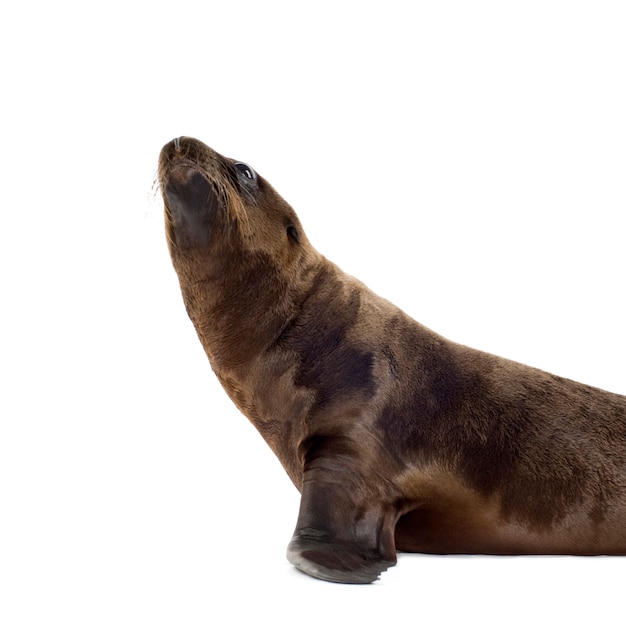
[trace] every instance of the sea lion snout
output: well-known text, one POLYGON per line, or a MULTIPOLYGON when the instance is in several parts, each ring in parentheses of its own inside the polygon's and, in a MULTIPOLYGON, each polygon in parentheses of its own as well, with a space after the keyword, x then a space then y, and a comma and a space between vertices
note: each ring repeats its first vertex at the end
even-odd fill
POLYGON ((208 154, 211 150, 193 138, 184 136, 179 136, 166 143, 162 148, 160 158, 160 162, 165 168, 168 164, 172 165, 178 162, 186 162, 190 165, 195 165, 200 161, 200 157, 202 153, 208 154))
POLYGON ((171 168, 164 186, 164 192, 168 212, 173 228, 174 237, 178 246, 184 248, 205 246, 209 243, 210 231, 210 222, 217 206, 217 200, 211 184, 202 173, 188 165, 179 165, 171 168))
POLYGON ((211 194, 211 186, 205 176, 192 167, 186 166, 178 166, 171 169, 164 189, 169 209, 175 212, 197 212, 203 208, 211 194))
POLYGON ((183 136, 178 136, 166 144, 163 148, 163 152, 182 152, 182 148, 184 143, 189 141, 190 138, 183 136))

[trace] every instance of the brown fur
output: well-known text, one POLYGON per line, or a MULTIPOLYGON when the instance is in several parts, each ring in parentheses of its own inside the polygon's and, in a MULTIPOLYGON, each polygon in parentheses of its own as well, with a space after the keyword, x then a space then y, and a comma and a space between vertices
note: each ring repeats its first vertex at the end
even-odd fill
POLYGON ((328 261, 311 246, 294 211, 265 180, 195 140, 183 137, 164 146, 159 165, 169 248, 186 307, 217 376, 234 402, 261 432, 302 494, 298 523, 287 553, 291 563, 313 576, 340 582, 370 582, 396 560, 396 549, 419 552, 521 554, 525 553, 626 554, 626 398, 450 342, 424 327, 328 261))

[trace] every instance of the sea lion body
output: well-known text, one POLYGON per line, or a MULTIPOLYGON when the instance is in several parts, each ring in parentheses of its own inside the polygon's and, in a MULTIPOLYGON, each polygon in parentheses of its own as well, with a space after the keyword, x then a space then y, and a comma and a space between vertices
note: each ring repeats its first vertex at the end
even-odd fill
POLYGON ((448 341, 417 322, 323 257, 309 242, 293 209, 249 166, 223 157, 197 140, 182 137, 164 146, 158 163, 169 248, 187 310, 215 372, 230 397, 266 439, 302 496, 298 521, 286 555, 296 567, 316 577, 337 582, 371 582, 396 561, 396 550, 437 553, 543 554, 626 554, 626 398, 448 341))

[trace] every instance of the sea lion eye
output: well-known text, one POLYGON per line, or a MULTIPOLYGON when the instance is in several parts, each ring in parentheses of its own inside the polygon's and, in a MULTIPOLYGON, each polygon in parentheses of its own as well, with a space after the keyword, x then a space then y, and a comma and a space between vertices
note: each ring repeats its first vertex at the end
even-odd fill
POLYGON ((240 173, 247 179, 251 181, 256 180, 256 173, 250 166, 246 164, 241 162, 236 162, 235 166, 239 173, 240 173))

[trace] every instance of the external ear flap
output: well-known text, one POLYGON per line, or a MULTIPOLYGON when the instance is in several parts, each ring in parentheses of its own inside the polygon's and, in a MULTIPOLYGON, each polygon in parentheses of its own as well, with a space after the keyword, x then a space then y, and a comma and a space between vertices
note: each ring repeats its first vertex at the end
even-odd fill
POLYGON ((298 244, 300 243, 300 235, 299 231, 295 225, 291 224, 286 229, 288 237, 293 241, 298 244))

